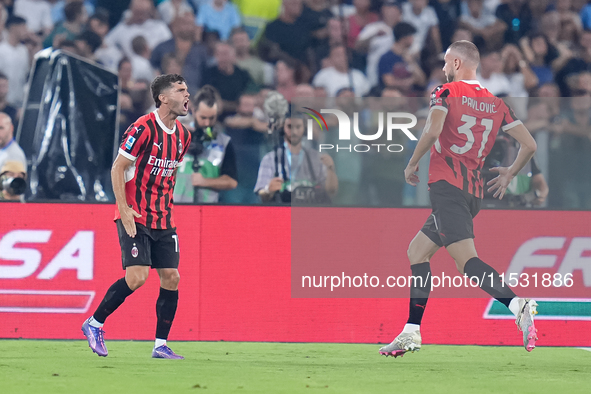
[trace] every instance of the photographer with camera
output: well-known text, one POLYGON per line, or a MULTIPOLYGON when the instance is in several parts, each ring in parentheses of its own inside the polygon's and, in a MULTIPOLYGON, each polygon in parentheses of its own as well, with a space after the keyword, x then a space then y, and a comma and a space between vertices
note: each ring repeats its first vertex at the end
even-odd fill
POLYGON ((17 161, 21 163, 25 169, 27 167, 25 153, 16 142, 13 136, 14 128, 11 117, 4 112, 0 112, 0 166, 1 168, 6 161, 17 161))
POLYGON ((297 113, 285 119, 283 127, 278 129, 283 136, 283 144, 275 147, 275 149, 264 156, 260 164, 257 181, 254 191, 258 194, 263 202, 300 203, 327 204, 338 191, 338 179, 335 171, 333 159, 328 154, 320 154, 315 150, 302 146, 302 142, 304 131, 304 114, 297 113))
POLYGON ((5 201, 24 201, 23 196, 26 189, 26 170, 22 163, 18 161, 6 161, 0 168, 0 200, 5 201))
POLYGON ((194 107, 194 130, 188 152, 179 168, 174 194, 174 202, 215 203, 219 201, 219 191, 230 190, 237 187, 236 162, 234 148, 230 137, 223 131, 223 127, 217 123, 219 94, 215 88, 210 85, 205 85, 197 92, 193 103, 194 107))

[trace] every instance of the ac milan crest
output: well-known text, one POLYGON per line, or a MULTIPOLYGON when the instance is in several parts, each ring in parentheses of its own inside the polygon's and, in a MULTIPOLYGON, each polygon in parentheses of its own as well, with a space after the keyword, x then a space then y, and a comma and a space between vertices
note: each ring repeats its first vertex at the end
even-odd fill
POLYGON ((131 250, 131 253, 132 257, 137 258, 137 257, 139 254, 138 248, 137 248, 134 243, 134 245, 131 250))

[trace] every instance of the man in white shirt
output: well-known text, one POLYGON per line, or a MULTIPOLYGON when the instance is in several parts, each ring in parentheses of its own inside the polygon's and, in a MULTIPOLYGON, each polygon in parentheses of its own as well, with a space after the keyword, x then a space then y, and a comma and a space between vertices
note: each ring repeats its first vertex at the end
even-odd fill
POLYGON ((16 0, 14 4, 13 14, 25 18, 28 30, 35 33, 41 33, 44 37, 53 29, 53 23, 51 15, 51 6, 46 0, 16 0))
POLYGON ((468 11, 461 16, 459 26, 470 31, 473 35, 482 37, 487 43, 487 48, 493 48, 502 45, 502 41, 504 37, 504 33, 507 27, 505 23, 499 19, 493 14, 486 12, 484 5, 484 0, 467 0, 468 11))
POLYGON ((480 81, 481 85, 491 93, 496 96, 503 95, 508 95, 511 93, 512 87, 508 77, 503 72, 503 65, 500 53, 492 50, 491 52, 481 54, 481 58, 480 71, 477 75, 477 80, 480 81))
POLYGON ((330 66, 319 71, 313 79, 312 85, 316 87, 322 87, 326 90, 328 97, 335 97, 337 92, 343 88, 351 88, 351 84, 356 97, 361 97, 367 94, 371 87, 366 77, 361 71, 354 69, 349 69, 347 59, 346 51, 344 45, 337 45, 331 49, 329 60, 330 66))
POLYGON ((397 0, 385 0, 381 8, 381 20, 376 22, 370 23, 363 28, 357 38, 355 49, 363 52, 367 52, 366 76, 372 87, 379 83, 378 73, 378 64, 382 55, 389 51, 394 42, 393 27, 402 20, 402 10, 400 4, 397 0))
POLYGON ((0 43, 0 70, 8 77, 9 83, 9 92, 6 100, 18 108, 22 103, 24 98, 24 90, 30 66, 29 53, 27 47, 21 43, 29 34, 27 28, 25 19, 17 16, 11 16, 6 23, 6 28, 8 32, 8 37, 0 43))
POLYGON ((413 44, 410 50, 413 55, 421 52, 429 34, 435 46, 436 53, 442 53, 441 40, 439 29, 439 21, 434 9, 430 6, 428 6, 428 0, 410 0, 402 5, 403 17, 402 16, 403 21, 411 24, 417 30, 413 44))
POLYGON ((154 6, 151 0, 132 0, 129 8, 130 12, 129 17, 117 24, 109 34, 105 38, 106 45, 115 45, 121 48, 128 58, 133 55, 132 44, 132 40, 139 35, 144 36, 151 50, 160 43, 170 39, 172 35, 166 23, 160 20, 152 19, 154 12, 154 6))
POLYGON ((21 163, 26 169, 27 165, 25 155, 23 151, 13 138, 14 128, 11 118, 6 114, 0 111, 0 166, 1 168, 6 161, 15 161, 21 163))

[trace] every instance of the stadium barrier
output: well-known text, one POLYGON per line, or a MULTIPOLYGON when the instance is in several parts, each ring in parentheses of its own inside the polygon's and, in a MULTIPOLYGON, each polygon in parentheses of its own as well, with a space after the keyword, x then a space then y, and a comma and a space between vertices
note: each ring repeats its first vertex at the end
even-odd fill
MULTIPOLYGON (((328 250, 336 250, 333 240, 339 239, 340 254, 360 253, 359 267, 366 261, 385 258, 409 273, 405 256, 407 245, 429 213, 427 209, 298 208, 297 221, 289 207, 215 206, 176 206, 175 210, 181 254, 179 307, 170 339, 179 340, 387 343, 399 332, 407 317, 408 298, 294 298, 292 271, 292 243, 324 242, 328 250), (384 219, 392 219, 391 225, 383 226, 384 219), (343 223, 363 224, 361 229, 343 223)), ((83 339, 80 325, 94 310, 108 287, 123 274, 112 205, 60 204, 25 204, 5 203, 0 224, 0 338, 21 338, 83 339)), ((576 298, 553 298, 542 292, 545 301, 539 309, 540 346, 590 346, 591 309, 591 212, 515 211, 485 211, 476 220, 476 241, 480 256, 504 273, 514 259, 525 273, 535 265, 545 273, 571 272, 576 298)), ((520 336, 510 316, 488 298, 434 298, 429 301, 422 328, 424 343, 453 344, 521 345, 520 336)), ((154 310, 159 287, 156 273, 152 272, 147 283, 128 299, 105 325, 107 339, 153 340, 156 322, 154 310)), ((455 270, 453 261, 441 251, 432 259, 433 273, 455 270)))

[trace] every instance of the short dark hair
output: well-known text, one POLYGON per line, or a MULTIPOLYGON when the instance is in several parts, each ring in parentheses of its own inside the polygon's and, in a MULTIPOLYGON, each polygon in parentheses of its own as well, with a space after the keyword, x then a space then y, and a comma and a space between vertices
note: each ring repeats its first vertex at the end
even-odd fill
POLYGON ((101 46, 102 42, 102 41, 101 37, 97 34, 89 30, 85 30, 77 36, 75 40, 83 41, 84 42, 88 45, 90 46, 91 50, 93 53, 101 46))
POLYGON ((408 36, 414 35, 417 31, 415 27, 412 25, 406 22, 401 22, 397 24, 394 27, 393 31, 395 40, 399 40, 408 36))
POLYGON ((141 35, 137 35, 139 36, 134 37, 131 44, 132 44, 132 49, 135 54, 140 55, 145 51, 148 47, 147 41, 145 37, 141 35))
POLYGON ((104 24, 108 25, 109 23, 109 12, 103 8, 98 8, 93 15, 89 17, 89 20, 96 20, 104 24))
POLYGON ((124 56, 125 57, 121 58, 118 64, 117 70, 119 71, 124 63, 131 63, 131 61, 128 57, 124 56))
POLYGON ((196 110, 201 102, 203 102, 209 107, 213 107, 216 103, 219 96, 219 94, 216 88, 210 85, 205 85, 195 94, 194 105, 196 110))
POLYGON ((230 33, 230 38, 237 34, 244 33, 248 34, 246 30, 242 27, 240 26, 232 29, 230 33))
POLYGON ((2 72, 0 72, 0 79, 8 80, 8 77, 2 72))
POLYGON ((23 18, 19 16, 13 15, 8 18, 5 24, 6 29, 9 29, 11 26, 16 25, 26 24, 26 19, 23 18))
POLYGON ((155 104, 156 108, 160 108, 161 102, 158 96, 164 91, 170 88, 175 83, 185 83, 185 79, 181 75, 177 74, 165 74, 157 77, 153 80, 150 87, 155 104))
POLYGON ((84 3, 81 1, 76 0, 76 1, 69 2, 69 3, 65 5, 64 9, 64 13, 66 21, 71 22, 75 21, 78 16, 83 12, 84 3))

